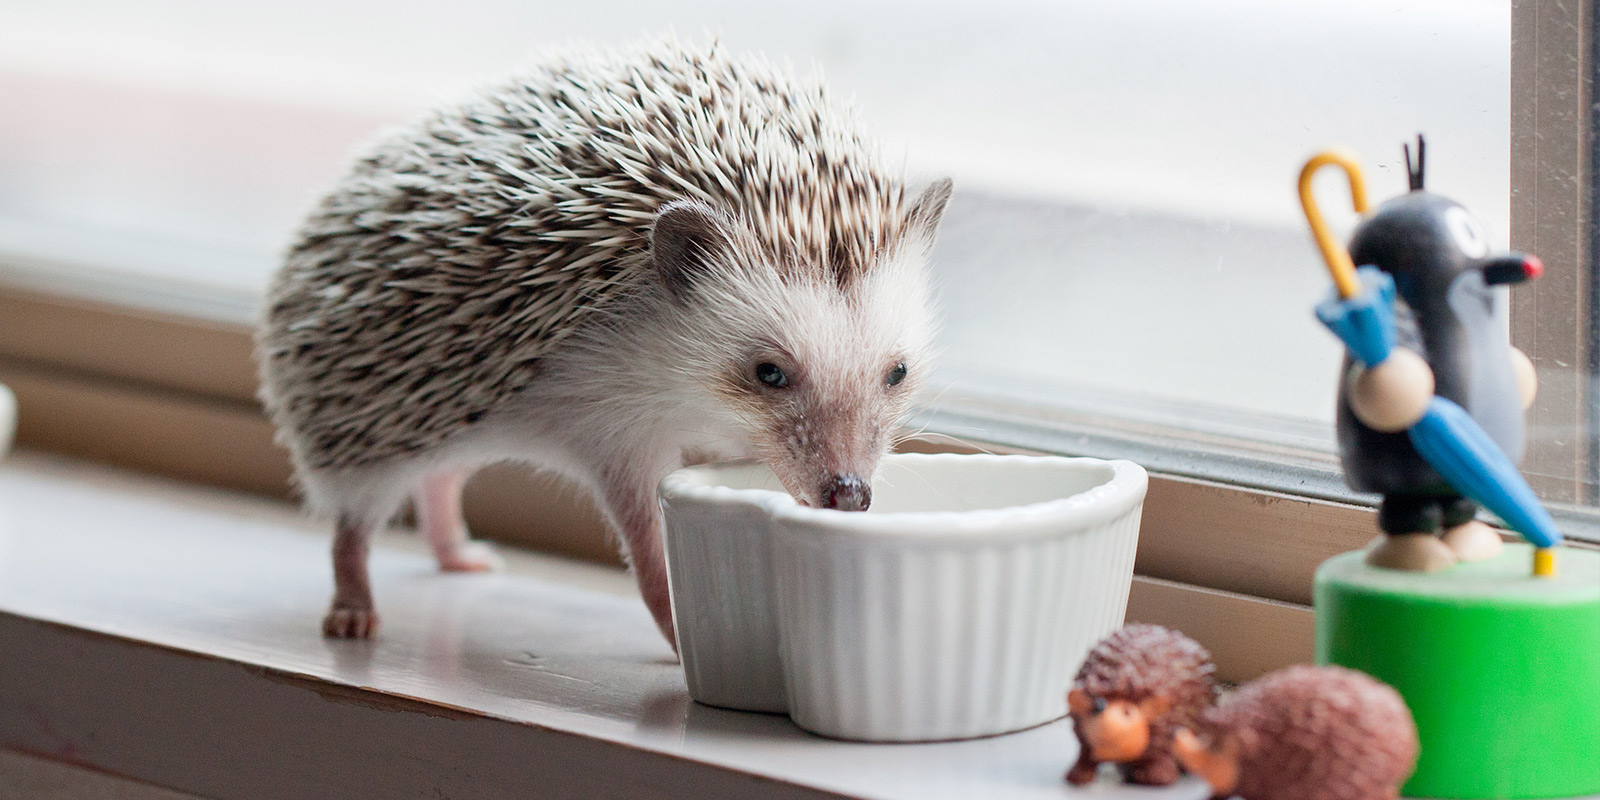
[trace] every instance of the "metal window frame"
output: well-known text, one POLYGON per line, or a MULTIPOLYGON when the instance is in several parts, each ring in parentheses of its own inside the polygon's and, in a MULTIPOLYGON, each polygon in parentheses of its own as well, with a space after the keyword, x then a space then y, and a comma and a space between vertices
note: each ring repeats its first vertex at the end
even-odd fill
POLYGON ((1595 34, 1595 1, 1561 3, 1515 0, 1512 4, 1511 246, 1539 255, 1546 267, 1545 277, 1513 293, 1511 328, 1512 341, 1531 357, 1540 374, 1540 393, 1529 415, 1530 445, 1523 467, 1541 493, 1555 501, 1592 506, 1600 499, 1594 475, 1599 458, 1594 378, 1600 353, 1600 322, 1595 313, 1599 288, 1593 275, 1600 244, 1594 222, 1595 194, 1600 188, 1595 172, 1600 112, 1592 106, 1599 39, 1595 34))

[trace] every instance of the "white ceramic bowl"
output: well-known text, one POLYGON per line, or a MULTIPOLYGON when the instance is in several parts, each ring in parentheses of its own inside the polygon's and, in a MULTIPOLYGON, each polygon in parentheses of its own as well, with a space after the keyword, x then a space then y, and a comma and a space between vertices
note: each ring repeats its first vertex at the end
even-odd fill
POLYGON ((1048 457, 903 454, 886 457, 874 482, 874 502, 867 514, 814 509, 796 504, 762 466, 741 461, 675 471, 660 485, 667 526, 666 551, 679 646, 692 697, 707 704, 748 710, 787 711, 801 727, 826 736, 871 741, 915 741, 979 737, 1032 727, 1065 715, 1065 690, 1088 647, 1123 622, 1147 475, 1132 462, 1048 457))
POLYGON ((17 419, 17 408, 15 396, 10 389, 3 384, 0 384, 0 458, 8 452, 13 440, 17 419))

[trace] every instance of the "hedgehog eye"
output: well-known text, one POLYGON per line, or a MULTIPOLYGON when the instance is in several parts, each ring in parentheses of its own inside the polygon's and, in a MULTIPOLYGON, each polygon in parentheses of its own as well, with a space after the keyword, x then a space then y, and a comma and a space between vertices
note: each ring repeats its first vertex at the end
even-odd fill
POLYGON ((788 378, 781 368, 771 362, 765 362, 758 365, 755 370, 756 377, 763 384, 772 388, 785 388, 788 384, 788 378))
POLYGON ((1104 712, 1108 705, 1105 698, 1097 697, 1093 699, 1092 707, 1093 713, 1098 714, 1104 712))
POLYGON ((907 377, 907 367, 904 362, 900 362, 889 372, 886 378, 886 384, 889 386, 895 386, 901 383, 907 377))

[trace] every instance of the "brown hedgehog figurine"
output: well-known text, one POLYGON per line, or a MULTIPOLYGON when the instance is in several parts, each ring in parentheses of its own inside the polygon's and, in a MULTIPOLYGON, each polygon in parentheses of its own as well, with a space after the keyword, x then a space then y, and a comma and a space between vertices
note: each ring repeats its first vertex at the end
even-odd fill
POLYGON ((1167 785, 1178 779, 1181 770, 1172 752, 1172 732, 1179 726, 1192 726, 1215 698, 1214 669, 1209 653, 1198 643, 1180 633, 1156 625, 1136 624, 1119 629, 1090 650, 1067 698, 1080 746, 1078 759, 1065 778, 1075 785, 1093 781, 1099 763, 1117 763, 1128 782, 1147 785, 1167 785))
POLYGON ((1413 770, 1418 752, 1417 732, 1410 711, 1396 690, 1362 673, 1340 667, 1299 665, 1271 673, 1245 686, 1201 717, 1198 735, 1187 729, 1178 730, 1173 747, 1186 769, 1206 779, 1218 796, 1237 795, 1245 800, 1392 800, 1413 770))

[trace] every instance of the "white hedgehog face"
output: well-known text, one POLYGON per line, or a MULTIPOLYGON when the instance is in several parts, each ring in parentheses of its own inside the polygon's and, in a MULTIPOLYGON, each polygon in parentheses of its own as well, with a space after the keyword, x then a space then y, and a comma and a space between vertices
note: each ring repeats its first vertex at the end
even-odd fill
POLYGON ((722 403, 738 418, 748 440, 798 500, 814 506, 852 510, 864 510, 871 501, 870 477, 911 407, 911 401, 929 367, 927 355, 930 326, 921 263, 896 263, 876 266, 878 278, 844 293, 829 285, 788 286, 782 304, 768 307, 769 320, 752 335, 751 329, 723 329, 727 348, 714 389, 722 403))
POLYGON ((697 383, 709 392, 722 416, 739 430, 797 500, 818 507, 863 511, 871 502, 870 478, 911 408, 912 398, 928 371, 932 330, 926 263, 933 232, 948 195, 947 181, 926 192, 909 213, 911 225, 899 246, 844 284, 824 269, 782 271, 769 264, 753 264, 732 254, 751 251, 739 245, 740 235, 731 222, 700 205, 675 204, 662 212, 653 242, 664 281, 683 309, 683 334, 697 345, 678 349, 700 354, 688 367, 697 383))

